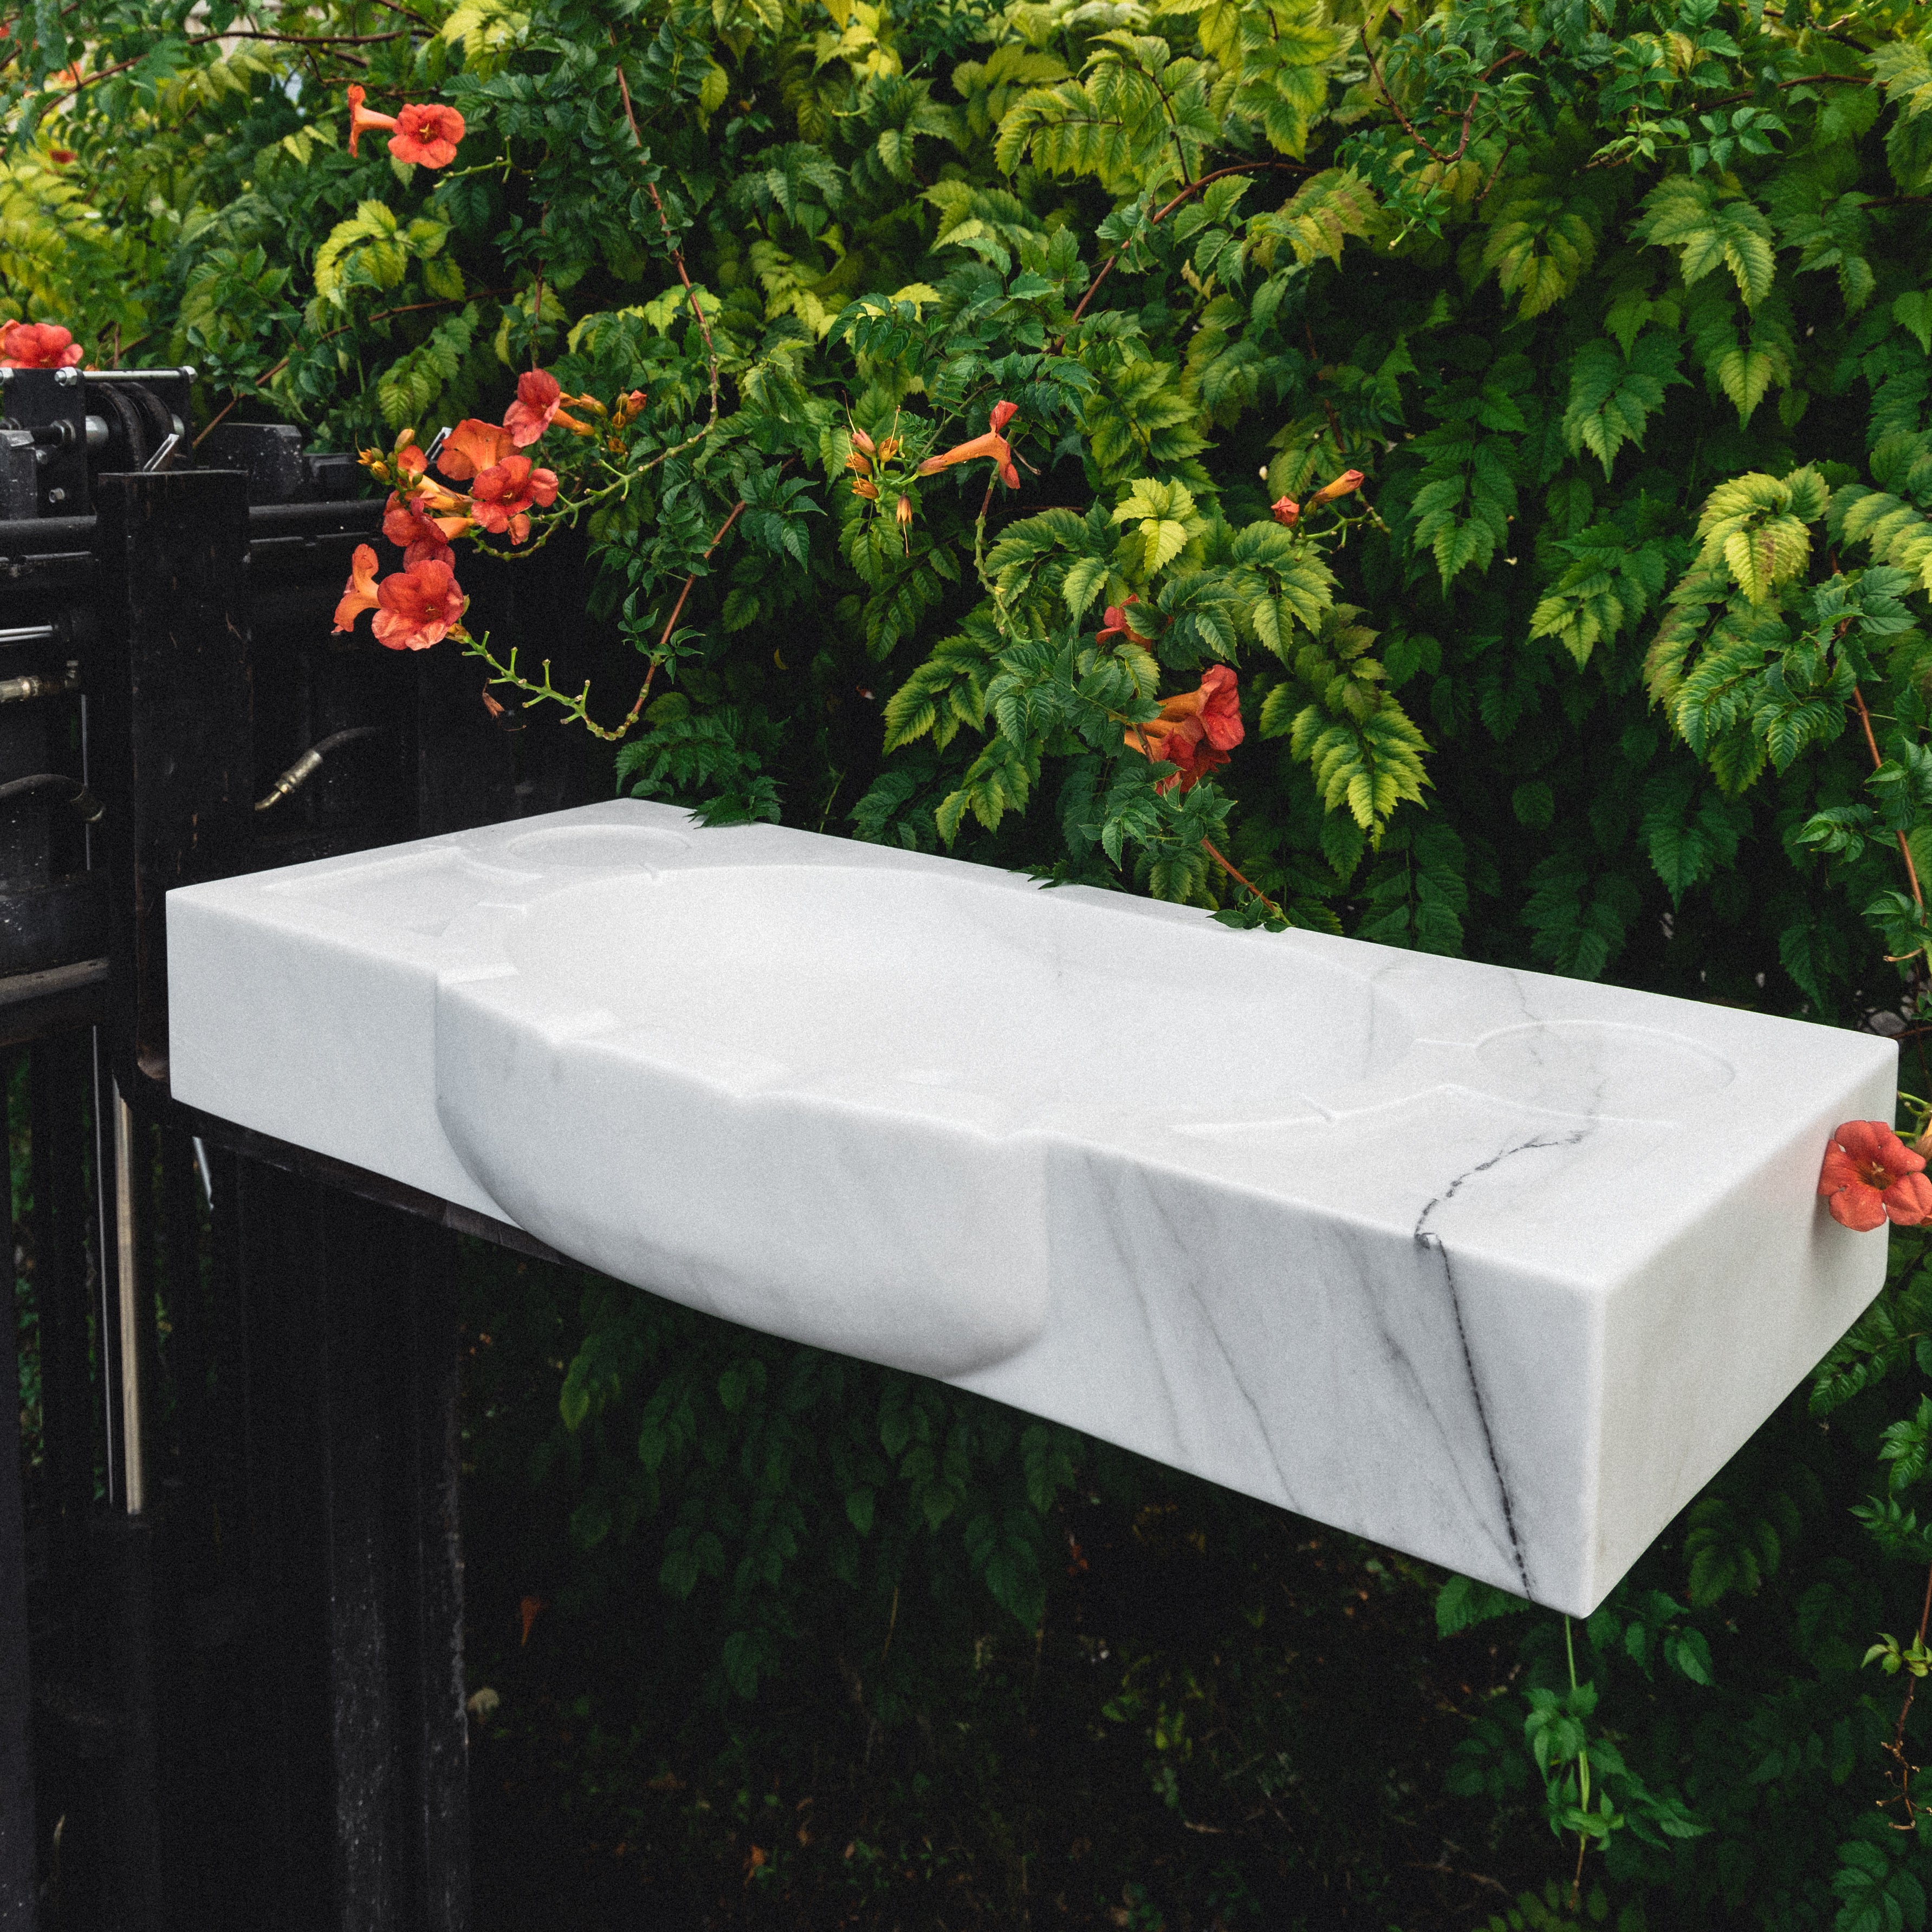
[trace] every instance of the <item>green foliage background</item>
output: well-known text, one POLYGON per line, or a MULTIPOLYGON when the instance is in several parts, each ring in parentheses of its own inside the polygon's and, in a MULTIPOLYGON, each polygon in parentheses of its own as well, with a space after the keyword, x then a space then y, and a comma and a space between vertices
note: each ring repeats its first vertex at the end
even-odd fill
MULTIPOLYGON (((1873 0, 1838 13, 1705 0, 1476 0, 1408 10, 1305 0, 936 0, 287 5, 42 0, 10 23, 0 284, 13 310, 70 325, 100 361, 193 361, 206 406, 285 416, 334 444, 502 410, 517 369, 540 361, 572 388, 648 392, 636 439, 610 465, 572 458, 593 572, 586 598, 663 680, 616 771, 644 794, 1194 902, 1240 923, 1274 920, 1900 1033, 1921 1087, 1928 925, 1904 864, 1931 865, 1932 52, 1918 8, 1873 0), (1163 794, 1121 730, 1218 658, 1239 665, 1250 736, 1218 781, 1163 794), (854 427, 922 454, 979 434, 997 398, 1016 402, 1022 486, 1009 499, 973 464, 856 496, 845 464, 854 427), (438 173, 346 152, 343 86, 355 78, 378 105, 443 100, 470 124, 458 161, 438 173), (1284 530, 1267 510, 1352 466, 1365 488, 1284 530), (1100 610, 1133 595, 1148 646, 1096 638, 1100 610)), ((1864 1932, 1924 1925, 1928 1830, 1883 1801, 1926 1564, 1932 1281, 1921 1238, 1894 1234, 1892 1282, 1856 1332, 1586 1627, 1575 1630, 1453 1580, 1438 1604, 1444 1633, 1503 1617, 1523 1667, 1456 1754, 1458 1790, 1586 1845, 1619 1910, 1864 1932)), ((784 1672, 827 1604, 875 1620, 909 1588, 945 1609, 932 1641, 961 1641, 989 1604, 1024 1627, 1041 1616, 1069 1496, 1110 1476, 1095 1446, 904 1378, 704 1328, 652 1301, 588 1290, 540 1480, 567 1466, 578 1538, 593 1553, 655 1543, 662 1589, 710 1633, 714 1694, 749 1698, 784 1672)))

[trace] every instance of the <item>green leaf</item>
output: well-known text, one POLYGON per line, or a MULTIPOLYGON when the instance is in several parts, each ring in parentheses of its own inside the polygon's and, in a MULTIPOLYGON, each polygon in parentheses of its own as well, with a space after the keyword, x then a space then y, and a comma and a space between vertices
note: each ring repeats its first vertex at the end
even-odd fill
POLYGON ((1607 478, 1617 453, 1627 442, 1641 449, 1646 423, 1664 404, 1666 388, 1688 381, 1677 369, 1681 351, 1675 339, 1653 331, 1638 338, 1626 357, 1607 339, 1586 342, 1574 358, 1562 430, 1566 445, 1574 455, 1586 448, 1601 462, 1607 478))
POLYGON ((1755 308, 1769 295, 1775 272, 1775 239, 1767 218, 1746 198, 1726 196, 1706 177, 1672 175, 1651 190, 1645 202, 1645 214, 1636 230, 1654 245, 1677 248, 1682 279, 1688 286, 1719 267, 1729 269, 1748 308, 1755 308))

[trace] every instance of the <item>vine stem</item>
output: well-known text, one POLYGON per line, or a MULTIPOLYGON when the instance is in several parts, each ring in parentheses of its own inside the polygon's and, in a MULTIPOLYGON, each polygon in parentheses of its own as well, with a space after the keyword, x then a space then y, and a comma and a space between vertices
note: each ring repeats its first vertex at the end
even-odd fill
MULTIPOLYGON (((1578 1852, 1569 1900, 1571 1911, 1578 1910, 1583 1867, 1588 1841, 1587 1834, 1580 1828, 1578 1852)), ((1580 1811, 1588 1809, 1589 1766, 1586 1743, 1578 1748, 1578 1784, 1580 1811)), ((1566 1652, 1570 1689, 1574 1694, 1578 1688, 1574 1659, 1572 1623, 1567 1612, 1563 1617, 1566 1652)))
MULTIPOLYGON (((314 339, 320 343, 355 328, 401 314, 460 304, 478 298, 474 294, 461 297, 408 304, 373 314, 363 324, 352 321, 322 332, 314 339)), ((244 399, 238 392, 194 439, 193 447, 196 447, 244 399)), ((294 352, 292 350, 254 379, 250 386, 258 388, 286 369, 294 352)), ((494 298, 496 291, 482 291, 482 296, 494 298)))
MULTIPOLYGON (((222 32, 188 36, 182 44, 194 47, 235 38, 301 46, 326 47, 370 44, 410 37, 412 30, 403 28, 380 34, 353 35, 302 35, 259 30, 231 28, 222 32)), ((47 104, 47 111, 78 95, 86 88, 137 65, 146 56, 145 52, 80 77, 75 86, 52 98, 47 104)), ((340 56, 341 58, 362 65, 353 56, 340 56)))
MULTIPOLYGON (((1925 909, 1924 901, 1911 850, 1904 832, 1900 831, 1894 834, 1916 905, 1922 919, 1925 909)), ((1875 770, 1882 767, 1883 761, 1876 744, 1869 711, 1861 690, 1854 684, 1852 696, 1875 770)), ((1900 958, 1907 958, 1918 956, 1910 953, 1900 958)))
POLYGON ((1275 917, 1288 924, 1287 916, 1280 907, 1244 875, 1210 841, 1203 838, 1202 845, 1208 855, 1225 873, 1258 900, 1275 917))
MULTIPOLYGON (((616 728, 602 727, 590 717, 587 708, 590 686, 587 681, 575 696, 556 689, 550 679, 549 660, 544 660, 543 680, 540 685, 517 673, 514 646, 507 665, 495 658, 486 640, 465 634, 463 641, 467 653, 481 658, 494 674, 488 682, 508 685, 524 693, 533 702, 554 701, 562 706, 566 718, 574 719, 600 740, 613 744, 622 742, 635 726, 646 704, 656 671, 664 661, 677 622, 699 573, 688 576, 663 628, 640 689, 628 712, 616 728)), ((713 536, 700 561, 709 561, 747 505, 740 499, 713 536)))
MULTIPOLYGON (((1910 1780, 1913 1768, 1905 1756, 1904 1742, 1906 1722, 1915 1699, 1918 1679, 1910 1676, 1892 1742, 1886 1750, 1896 1762, 1899 1790, 1897 1801, 1881 1801, 1885 1805, 1896 1802, 1904 1804, 1905 1822, 1892 1825, 1894 1830, 1910 1831, 1916 1829, 1915 1810, 1910 1792, 1910 1780)), ((1932 1568, 1928 1568, 1926 1591, 1917 1634, 1917 1644, 1922 1651, 1932 1616, 1932 1568)))
MULTIPOLYGON (((710 328, 689 276, 682 250, 673 237, 664 208, 654 180, 645 184, 682 286, 706 345, 710 396, 711 421, 715 423, 719 412, 719 360, 710 328)), ((628 124, 635 146, 641 155, 644 149, 620 53, 614 64, 628 124)), ((609 35, 614 51, 618 45, 614 28, 609 35)))
MULTIPOLYGON (((1204 838, 1200 842, 1202 848, 1224 873, 1242 886, 1284 924, 1292 923, 1280 906, 1251 882, 1209 839, 1204 838)), ((1114 722, 1130 724, 1138 742, 1140 749, 1150 764, 1159 761, 1141 724, 1114 717, 1114 722)))
MULTIPOLYGON (((1149 226, 1156 224, 1195 194, 1216 180, 1238 174, 1268 171, 1312 173, 1316 170, 1286 162, 1267 160, 1239 163, 1213 170, 1190 184, 1150 218, 1149 226)), ((1065 340, 1066 335, 1080 320, 1096 294, 1126 249, 1124 243, 1102 264, 1056 340, 1055 353, 1065 340)))
MULTIPOLYGON (((1474 115, 1480 99, 1480 89, 1473 92, 1462 118, 1462 135, 1456 148, 1444 156, 1423 136, 1396 104, 1376 64, 1374 54, 1364 41, 1364 51, 1378 91, 1404 130, 1438 165, 1449 166, 1458 161, 1467 148, 1471 136, 1474 115)), ((1492 64, 1479 79, 1485 82, 1510 62, 1526 57, 1523 50, 1516 50, 1492 64)))

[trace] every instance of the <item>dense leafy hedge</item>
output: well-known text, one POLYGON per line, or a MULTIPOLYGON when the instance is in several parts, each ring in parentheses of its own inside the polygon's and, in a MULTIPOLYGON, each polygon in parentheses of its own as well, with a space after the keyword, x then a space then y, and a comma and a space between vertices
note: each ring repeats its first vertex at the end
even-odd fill
MULTIPOLYGON (((405 430, 502 413, 520 370, 552 371, 594 434, 553 426, 536 447, 595 560, 589 599, 644 661, 588 700, 626 784, 644 793, 1195 902, 1240 923, 1294 922, 1901 1033, 1919 1086, 1932 837, 1932 646, 1921 633, 1932 575, 1932 57, 1915 8, 1616 0, 1393 10, 1303 0, 1022 0, 995 14, 964 0, 675 0, 669 5, 366 0, 275 10, 45 0, 13 22, 0 279, 20 314, 72 326, 93 358, 194 361, 207 399, 388 449, 405 430), (348 82, 380 106, 454 106, 467 133, 440 169, 345 145, 348 82), (1246 736, 1210 776, 1166 730, 1220 662, 1237 667, 1246 736)), ((1900 1782, 1923 1718, 1900 1719, 1924 1564, 1932 1283, 1918 1237, 1898 1234, 1888 1292, 1797 1411, 1776 1420, 1586 1630, 1523 1624, 1528 1701, 1478 1727, 1458 1775, 1505 1804, 1526 1787, 1631 1898, 1728 1906, 1771 1925, 1920 1926, 1928 1828, 1900 1782), (1886 1628, 1904 1635, 1861 1677, 1858 1660, 1886 1628)), ((777 1669, 804 1592, 885 1600, 911 1575, 1036 1616, 1056 1500, 1093 1451, 932 1388, 757 1343, 715 1361, 671 1312, 621 1296, 599 1301, 564 1393, 565 1448, 594 1466, 578 1526, 591 1544, 668 1517, 664 1585, 722 1618, 722 1681, 746 1694, 777 1669)), ((502 700, 586 710, 530 670, 542 638, 484 640, 502 700)), ((1440 1605, 1445 1630, 1508 1607, 1456 1582, 1440 1605)))

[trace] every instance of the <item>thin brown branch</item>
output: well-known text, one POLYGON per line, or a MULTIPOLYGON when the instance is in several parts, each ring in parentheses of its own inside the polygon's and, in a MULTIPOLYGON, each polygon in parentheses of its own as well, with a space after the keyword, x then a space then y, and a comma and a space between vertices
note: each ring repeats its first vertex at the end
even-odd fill
POLYGON ((1376 64, 1373 52, 1364 42, 1364 51, 1372 78, 1386 104, 1406 131, 1438 164, 1448 167, 1460 160, 1466 150, 1472 135, 1474 115, 1480 98, 1480 85, 1512 62, 1526 57, 1524 50, 1516 50, 1496 62, 1481 75, 1462 117, 1462 134, 1456 148, 1446 156, 1432 146, 1410 121, 1395 100, 1376 64))
POLYGON ((1435 159, 1442 158, 1410 121, 1388 88, 1376 62, 1374 52, 1364 39, 1364 50, 1370 74, 1378 92, 1404 130, 1435 159))
MULTIPOLYGON (((1287 916, 1280 907, 1246 878, 1218 849, 1210 841, 1204 838, 1201 842, 1203 848, 1226 874, 1241 886, 1264 906, 1274 916, 1287 923, 1287 916)), ((1146 742, 1143 735, 1142 743, 1144 749, 1146 742)))
MULTIPOLYGON (((574 718, 599 740, 615 744, 627 737, 644 712, 656 672, 664 659, 678 620, 698 573, 694 572, 686 579, 664 628, 636 699, 624 718, 614 728, 600 726, 590 716, 587 706, 590 687, 588 680, 575 695, 557 690, 551 682, 549 659, 544 661, 543 682, 540 685, 524 677, 515 670, 516 650, 512 646, 507 665, 495 658, 486 640, 464 632, 459 638, 469 653, 481 658, 494 674, 486 682, 512 686, 536 702, 555 701, 563 709, 566 721, 574 718)), ((747 506, 741 499, 715 534, 700 560, 709 560, 747 506)))
POLYGON ((232 28, 221 34, 190 37, 188 44, 196 45, 232 39, 244 39, 310 46, 373 44, 410 37, 410 29, 398 29, 383 33, 355 35, 300 35, 275 32, 232 28))
MULTIPOLYGON (((1905 1814, 1905 1823, 1893 1826, 1894 1829, 1912 1830, 1915 1826, 1915 1808, 1910 1787, 1914 1767, 1906 1757, 1904 1744, 1906 1723, 1915 1699, 1918 1679, 1913 1676, 1908 1681, 1893 1738, 1886 1750, 1895 1761, 1898 1790, 1898 1798, 1885 1802, 1902 1804, 1905 1814)), ((1928 1568, 1926 1590, 1917 1636, 1918 1645, 1922 1649, 1932 1616, 1932 1568, 1928 1568)))
MULTIPOLYGON (((410 29, 399 29, 375 34, 308 36, 258 30, 232 28, 222 34, 207 34, 185 37, 184 45, 198 46, 230 39, 246 39, 311 47, 328 47, 377 44, 410 37, 410 29)), ((146 51, 80 77, 74 86, 51 98, 46 104, 47 110, 77 96, 84 88, 125 71, 146 58, 146 51)))
MULTIPOLYGON (((494 291, 479 291, 472 295, 406 304, 374 313, 362 322, 351 321, 323 332, 314 340, 323 342, 356 327, 366 326, 401 314, 458 305, 481 296, 494 296, 494 291)), ((193 447, 198 446, 243 400, 243 392, 238 392, 194 438, 193 447)), ((286 368, 295 352, 293 349, 251 380, 250 388, 258 388, 286 368)))
MULTIPOLYGON (((1901 831, 1895 834, 1916 905, 1922 917, 1924 911, 1924 902, 1914 860, 1905 834, 1901 831)), ((1869 711, 1861 690, 1854 685, 1852 695, 1875 770, 1882 766, 1883 762, 1876 742, 1869 711)))
MULTIPOLYGON (((656 182, 647 182, 646 186, 678 274, 701 333, 706 349, 712 418, 715 422, 719 410, 719 360, 710 328, 689 276, 682 249, 673 236, 656 182)), ((626 118, 634 144, 641 154, 644 145, 620 53, 614 64, 626 118)), ((610 37, 614 50, 616 44, 615 32, 612 28, 610 37)))
MULTIPOLYGON (((1150 217, 1149 226, 1156 225, 1187 200, 1216 180, 1237 174, 1265 171, 1283 171, 1306 175, 1317 171, 1292 163, 1267 160, 1238 163, 1213 170, 1193 182, 1150 217)), ((1056 352, 1072 328, 1080 321, 1089 304, 1126 250, 1124 243, 1102 265, 1071 315, 1056 342, 1056 352)))
MULTIPOLYGON (((1774 92, 1823 83, 1833 83, 1868 86, 1878 85, 1872 76, 1822 73, 1770 84, 1774 92)), ((1697 104, 1700 108, 1713 108, 1754 99, 1757 89, 1743 91, 1697 104)))

